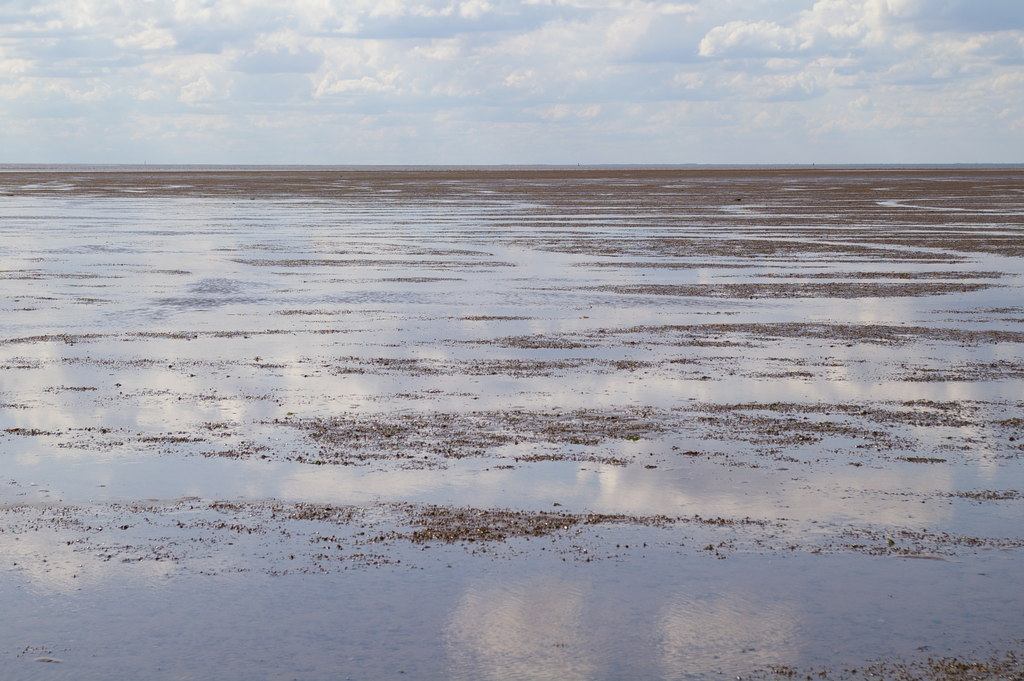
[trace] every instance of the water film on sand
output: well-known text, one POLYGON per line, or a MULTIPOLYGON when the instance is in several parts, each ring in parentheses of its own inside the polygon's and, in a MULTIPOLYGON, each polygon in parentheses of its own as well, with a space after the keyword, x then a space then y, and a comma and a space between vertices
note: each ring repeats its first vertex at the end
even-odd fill
POLYGON ((518 679, 921 678, 1020 678, 1024 633, 1024 172, 1011 168, 901 169, 187 169, 52 168, 0 173, 0 600, 0 675, 7 678, 260 679, 518 679))

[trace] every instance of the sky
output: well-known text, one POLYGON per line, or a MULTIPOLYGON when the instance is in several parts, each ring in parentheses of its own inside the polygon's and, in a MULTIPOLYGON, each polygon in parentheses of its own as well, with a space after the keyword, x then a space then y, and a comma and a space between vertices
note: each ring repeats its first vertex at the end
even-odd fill
POLYGON ((0 163, 520 164, 679 163, 1024 163, 1024 0, 363 0, 0 0, 0 163))

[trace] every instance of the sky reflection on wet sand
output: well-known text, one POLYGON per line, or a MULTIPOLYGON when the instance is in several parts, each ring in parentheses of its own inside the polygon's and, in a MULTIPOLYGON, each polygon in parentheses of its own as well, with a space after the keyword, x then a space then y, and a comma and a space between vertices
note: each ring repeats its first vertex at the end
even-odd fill
POLYGON ((19 616, 0 631, 0 670, 14 678, 93 678, 126 674, 138 679, 271 678, 699 679, 764 671, 773 665, 842 667, 876 659, 1019 648, 1024 442, 1023 204, 1018 170, 796 171, 416 171, 24 175, 0 173, 0 467, 1 604, 19 616), (414 539, 431 508, 467 509, 470 534, 452 542, 414 539), (566 526, 489 535, 506 508, 566 526))

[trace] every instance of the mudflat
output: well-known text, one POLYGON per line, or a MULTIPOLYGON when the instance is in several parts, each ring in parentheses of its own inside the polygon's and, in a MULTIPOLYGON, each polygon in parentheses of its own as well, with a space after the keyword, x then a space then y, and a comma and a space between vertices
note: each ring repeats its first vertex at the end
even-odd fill
POLYGON ((1010 167, 771 169, 589 168, 0 168, 0 603, 10 615, 0 631, 0 674, 11 678, 266 679, 647 679, 792 678, 1019 679, 1024 639, 1024 169, 1010 167))

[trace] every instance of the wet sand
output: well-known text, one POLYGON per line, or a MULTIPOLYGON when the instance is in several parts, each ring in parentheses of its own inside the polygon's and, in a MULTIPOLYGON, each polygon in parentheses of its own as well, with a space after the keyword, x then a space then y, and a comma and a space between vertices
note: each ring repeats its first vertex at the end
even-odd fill
POLYGON ((1024 171, 1012 169, 565 170, 412 169, 0 171, 0 544, 4 546, 0 604, 19 615, 0 630, 0 669, 13 678, 97 678, 125 673, 145 679, 244 678, 598 679, 759 678, 1020 678, 1024 477, 1024 171))

